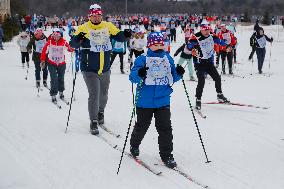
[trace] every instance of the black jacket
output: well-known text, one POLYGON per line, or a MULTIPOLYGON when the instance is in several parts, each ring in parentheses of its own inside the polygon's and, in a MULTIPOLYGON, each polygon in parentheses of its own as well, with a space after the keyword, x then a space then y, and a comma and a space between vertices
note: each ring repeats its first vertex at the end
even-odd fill
POLYGON ((181 56, 180 57, 185 59, 189 59, 192 58, 191 51, 187 50, 191 53, 189 54, 185 52, 185 48, 187 48, 185 43, 180 47, 178 48, 174 55, 175 56, 177 56, 181 51, 181 56))

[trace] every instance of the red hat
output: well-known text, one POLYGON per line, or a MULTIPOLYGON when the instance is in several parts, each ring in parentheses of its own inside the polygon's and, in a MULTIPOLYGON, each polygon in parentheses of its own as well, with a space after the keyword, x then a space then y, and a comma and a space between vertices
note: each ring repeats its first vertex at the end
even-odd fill
POLYGON ((88 16, 95 15, 102 15, 102 13, 103 13, 101 8, 98 4, 94 4, 92 5, 91 5, 89 9, 89 13, 88 16))

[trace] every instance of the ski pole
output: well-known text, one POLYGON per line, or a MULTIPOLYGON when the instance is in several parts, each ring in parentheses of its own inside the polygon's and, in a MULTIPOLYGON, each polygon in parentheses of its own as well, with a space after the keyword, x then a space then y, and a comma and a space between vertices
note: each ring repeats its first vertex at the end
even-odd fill
POLYGON ((272 41, 271 44, 270 52, 269 65, 269 78, 271 74, 271 55, 272 51, 271 53, 272 49, 272 41))
POLYGON ((132 122, 135 112, 136 105, 140 96, 140 91, 142 87, 143 83, 143 79, 142 78, 138 85, 137 90, 137 92, 135 102, 133 106, 133 107, 130 120, 126 136, 124 143, 124 144, 120 160, 117 172, 117 176, 119 173, 120 169, 124 153, 126 145, 128 138, 128 134, 129 136, 130 129, 132 122))
POLYGON ((195 125, 197 129, 198 133, 203 149, 206 159, 206 162, 204 163, 209 163, 212 161, 209 161, 207 155, 203 142, 200 131, 198 125, 193 109, 193 108, 191 104, 187 90, 185 84, 183 77, 182 80, 183 85, 187 98, 189 104, 193 117, 195 125))
POLYGON ((28 80, 29 70, 29 66, 27 66, 27 71, 26 75, 25 80, 28 80))
POLYGON ((72 105, 74 92, 75 84, 77 73, 78 72, 75 72, 75 76, 73 80, 73 87, 72 92, 70 105, 69 110, 68 116, 66 130, 65 128, 65 133, 67 133, 67 131, 69 124, 70 117, 72 105))
MULTIPOLYGON (((73 86, 72 90, 71 99, 69 110, 68 116, 66 130, 65 128, 65 133, 67 133, 67 131, 69 124, 70 117, 72 105, 74 92, 76 79, 77 73, 76 71, 75 74, 75 75, 73 79, 73 86)), ((78 53, 79 55, 79 60, 81 60, 80 57, 80 52, 78 53)))
POLYGON ((251 60, 252 64, 251 69, 251 74, 250 75, 254 74, 253 73, 253 65, 254 61, 253 60, 253 56, 251 60))

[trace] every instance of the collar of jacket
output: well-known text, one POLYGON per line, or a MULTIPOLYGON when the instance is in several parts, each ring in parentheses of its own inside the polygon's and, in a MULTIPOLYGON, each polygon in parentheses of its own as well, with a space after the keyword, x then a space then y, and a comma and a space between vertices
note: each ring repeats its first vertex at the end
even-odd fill
POLYGON ((94 24, 90 21, 89 20, 87 24, 89 28, 94 30, 99 29, 103 29, 105 25, 105 21, 100 22, 102 23, 96 25, 94 24))
POLYGON ((147 54, 147 56, 152 57, 158 57, 162 58, 166 55, 165 51, 164 51, 157 53, 153 51, 150 49, 148 49, 147 54))

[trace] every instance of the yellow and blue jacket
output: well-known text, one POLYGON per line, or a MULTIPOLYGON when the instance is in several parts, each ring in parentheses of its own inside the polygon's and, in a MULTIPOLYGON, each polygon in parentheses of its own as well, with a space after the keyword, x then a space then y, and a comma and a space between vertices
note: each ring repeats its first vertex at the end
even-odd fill
POLYGON ((90 20, 82 25, 80 25, 75 33, 74 37, 71 39, 70 44, 73 48, 80 50, 81 66, 80 64, 81 71, 91 72, 95 72, 101 74, 110 70, 110 56, 112 51, 111 42, 111 38, 119 42, 123 42, 127 40, 125 36, 123 31, 121 31, 114 25, 110 22, 102 21, 99 25, 94 25, 90 20), (82 32, 85 33, 85 39, 80 41, 77 37, 77 35, 82 32))

